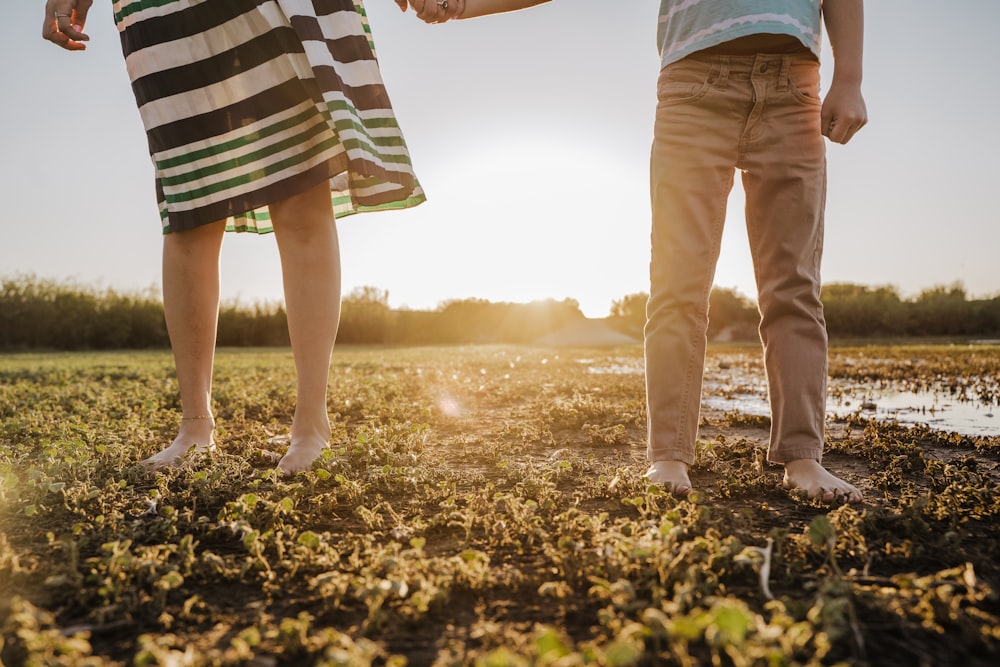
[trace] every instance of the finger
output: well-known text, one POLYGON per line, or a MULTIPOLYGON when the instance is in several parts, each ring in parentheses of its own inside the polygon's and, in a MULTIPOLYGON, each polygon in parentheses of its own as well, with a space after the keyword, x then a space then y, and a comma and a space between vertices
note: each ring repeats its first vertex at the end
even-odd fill
POLYGON ((844 124, 834 129, 830 136, 831 141, 840 144, 846 144, 856 131, 853 126, 849 124, 844 124))
POLYGON ((73 19, 72 23, 76 28, 78 30, 83 30, 86 24, 86 19, 94 0, 78 0, 73 12, 73 19))
POLYGON ((399 6, 402 12, 406 12, 407 9, 409 5, 408 0, 395 0, 397 5, 399 6))
POLYGON ((834 141, 834 137, 837 130, 837 122, 836 118, 831 118, 829 121, 824 120, 822 127, 822 134, 828 138, 834 141))
POLYGON ((847 132, 845 132, 843 139, 841 143, 845 144, 849 142, 866 123, 866 121, 861 121, 851 124, 847 132))
POLYGON ((843 144, 850 129, 849 124, 841 121, 836 117, 831 121, 825 135, 834 143, 843 144))
POLYGON ((448 0, 448 7, 446 11, 447 16, 446 20, 460 18, 464 12, 466 3, 466 0, 448 0))
POLYGON ((835 116, 828 109, 825 104, 821 110, 820 122, 821 132, 823 136, 829 137, 830 133, 836 122, 835 116))
POLYGON ((43 39, 50 41, 56 41, 53 37, 59 33, 57 28, 54 14, 58 11, 63 11, 54 7, 54 3, 50 0, 46 5, 43 20, 42 35, 43 39))
POLYGON ((78 22, 75 12, 72 14, 65 14, 56 12, 55 17, 55 24, 59 32, 76 41, 80 42, 89 40, 89 36, 82 32, 82 23, 78 22))
POLYGON ((829 112, 821 115, 821 133, 832 141, 836 142, 848 128, 848 124, 845 119, 831 109, 829 112))
POLYGON ((83 35, 82 41, 76 41, 60 30, 54 17, 47 19, 43 25, 42 36, 43 38, 67 50, 73 51, 86 50, 86 45, 80 42, 90 39, 83 35))
POLYGON ((436 10, 434 23, 444 23, 451 18, 449 12, 453 11, 452 0, 435 0, 436 10))
POLYGON ((417 14, 418 18, 426 22, 432 21, 436 15, 436 6, 432 0, 430 0, 421 7, 417 14))
POLYGON ((64 34, 54 30, 51 35, 44 37, 49 41, 66 50, 73 51, 79 51, 86 50, 86 45, 81 42, 75 41, 64 34))
POLYGON ((439 11, 441 8, 437 1, 438 0, 424 0, 422 7, 418 11, 418 17, 426 22, 435 22, 438 17, 439 11))
POLYGON ((867 122, 865 118, 850 118, 845 120, 836 119, 830 129, 828 136, 832 142, 842 144, 846 144, 867 122))

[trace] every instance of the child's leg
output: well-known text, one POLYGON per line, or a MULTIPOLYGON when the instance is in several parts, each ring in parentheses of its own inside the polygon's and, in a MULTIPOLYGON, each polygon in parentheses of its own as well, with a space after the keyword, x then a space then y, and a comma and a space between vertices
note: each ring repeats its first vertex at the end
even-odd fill
POLYGON ((291 341, 297 374, 297 401, 292 423, 290 448, 278 465, 283 474, 293 474, 308 469, 328 443, 331 433, 327 407, 327 391, 330 363, 340 317, 341 276, 339 246, 328 183, 322 183, 301 194, 271 205, 270 211, 281 258, 286 308, 291 341))
POLYGON ((219 259, 225 224, 219 222, 184 231, 173 232, 164 236, 162 273, 165 318, 176 367, 183 416, 177 436, 169 447, 143 462, 153 468, 168 467, 194 447, 199 451, 210 451, 214 446, 211 401, 212 375, 217 328, 219 300, 219 259))
POLYGON ((823 452, 827 370, 827 339, 820 293, 820 266, 822 250, 826 178, 825 148, 821 134, 818 65, 810 56, 763 56, 758 59, 751 78, 757 98, 747 130, 745 158, 741 165, 747 198, 747 225, 757 280, 762 321, 760 327, 772 414, 769 460, 786 465, 785 485, 805 488, 811 497, 828 497, 835 493, 860 501, 859 490, 823 470, 819 463, 823 452))
POLYGON ((691 489, 686 467, 694 462, 706 345, 708 301, 720 248, 727 198, 732 186, 738 143, 746 92, 727 78, 726 58, 688 58, 662 70, 658 86, 659 101, 651 160, 651 190, 652 216, 650 290, 645 331, 645 350, 648 426, 648 458, 654 464, 646 476, 654 482, 663 483, 679 494, 691 489))

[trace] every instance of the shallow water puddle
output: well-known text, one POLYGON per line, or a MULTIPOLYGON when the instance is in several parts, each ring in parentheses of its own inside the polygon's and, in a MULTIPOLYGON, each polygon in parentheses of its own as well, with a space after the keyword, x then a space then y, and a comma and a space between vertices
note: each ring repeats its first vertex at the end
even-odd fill
MULTIPOLYGON (((1000 406, 995 399, 986 400, 955 395, 948 391, 898 389, 891 385, 874 388, 843 380, 831 379, 828 386, 827 415, 832 418, 842 418, 856 414, 881 421, 894 421, 905 424, 924 424, 935 429, 974 436, 1000 436, 1000 406)), ((739 370, 718 370, 706 374, 702 402, 707 406, 727 412, 736 412, 753 415, 769 415, 766 383, 761 372, 757 375, 739 370), (723 373, 731 374, 724 378, 723 373)))
POLYGON ((598 366, 593 365, 596 360, 590 359, 578 359, 577 363, 590 364, 586 371, 591 374, 603 375, 607 374, 618 375, 623 375, 644 374, 643 360, 639 359, 629 358, 614 358, 616 359, 606 360, 602 365, 598 366))
MULTIPOLYGON (((828 387, 827 415, 832 418, 842 418, 855 414, 882 421, 894 421, 905 424, 924 424, 935 429, 974 436, 1000 436, 1000 394, 993 388, 987 388, 986 398, 960 388, 940 386, 916 389, 903 388, 893 383, 882 383, 877 387, 832 378, 828 387)), ((767 386, 761 365, 755 358, 739 355, 720 359, 710 359, 706 367, 703 389, 703 405, 725 412, 765 416, 770 414, 767 398, 767 386)), ((589 366, 587 372, 595 374, 643 374, 642 360, 620 358, 589 366)), ((595 362, 589 359, 581 362, 595 362)))
POLYGON ((835 416, 858 414, 884 421, 895 421, 906 424, 925 424, 933 428, 967 435, 1000 436, 1000 408, 995 401, 956 398, 949 393, 884 389, 869 391, 854 387, 854 391, 839 398, 828 399, 828 413, 835 416))
MULTIPOLYGON (((997 404, 970 400, 960 401, 930 392, 896 391, 882 390, 873 392, 857 387, 844 387, 839 395, 829 395, 827 403, 827 415, 832 418, 842 418, 856 414, 881 421, 894 421, 904 424, 924 424, 935 429, 973 436, 1000 436, 1000 408, 997 404)), ((722 411, 765 416, 770 414, 766 396, 766 386, 762 381, 752 391, 750 385, 742 385, 742 391, 730 391, 726 385, 705 382, 703 404, 722 411)), ((829 388, 834 391, 840 383, 832 381, 829 388)))

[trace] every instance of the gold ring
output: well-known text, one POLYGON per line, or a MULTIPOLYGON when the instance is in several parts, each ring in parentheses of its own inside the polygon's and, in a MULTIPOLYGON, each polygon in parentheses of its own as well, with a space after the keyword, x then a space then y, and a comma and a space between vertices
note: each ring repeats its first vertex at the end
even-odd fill
POLYGON ((54 13, 54 17, 55 17, 57 21, 61 18, 71 18, 71 15, 69 14, 54 13))

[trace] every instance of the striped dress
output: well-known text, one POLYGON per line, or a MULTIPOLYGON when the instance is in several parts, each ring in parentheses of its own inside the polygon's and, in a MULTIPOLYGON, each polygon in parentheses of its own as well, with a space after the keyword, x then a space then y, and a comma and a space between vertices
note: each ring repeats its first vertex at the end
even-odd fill
POLYGON ((424 200, 382 81, 362 0, 115 0, 114 11, 127 68, 146 133, 155 171, 157 195, 164 234, 226 219, 228 231, 272 232, 267 205, 326 182, 330 183, 336 214, 413 206, 424 200))

